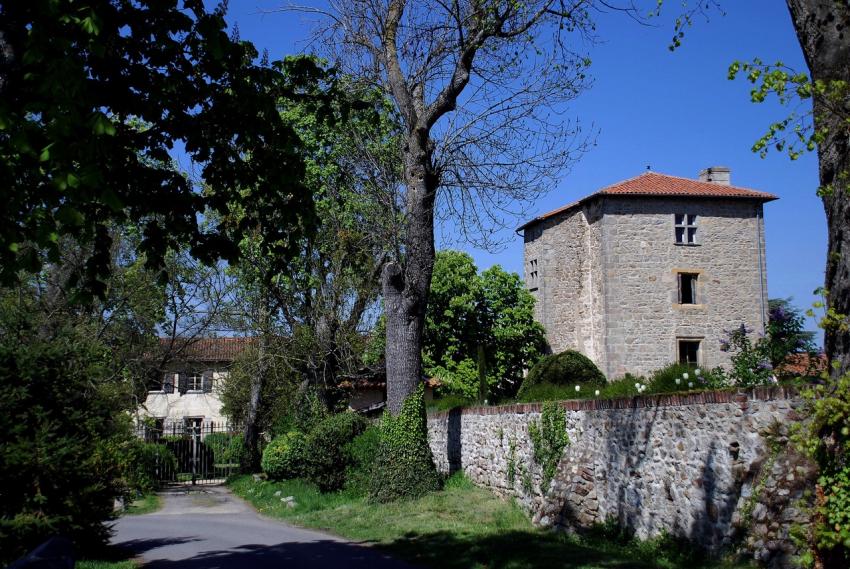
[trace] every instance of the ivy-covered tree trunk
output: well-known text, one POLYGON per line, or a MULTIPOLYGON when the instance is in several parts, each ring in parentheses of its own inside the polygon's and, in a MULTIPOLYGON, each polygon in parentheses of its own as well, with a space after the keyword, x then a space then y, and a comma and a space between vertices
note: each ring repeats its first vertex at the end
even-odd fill
POLYGON ((813 82, 845 82, 840 99, 834 100, 816 94, 813 101, 814 120, 816 131, 823 133, 825 137, 818 145, 819 179, 828 228, 828 253, 825 280, 827 306, 838 318, 829 318, 825 333, 825 348, 827 357, 840 365, 831 372, 836 378, 850 371, 850 330, 847 325, 847 318, 850 313, 850 190, 850 96, 850 4, 845 0, 786 0, 813 82))
POLYGON ((422 341, 428 297, 435 258, 434 237, 434 204, 438 178, 432 170, 427 135, 414 132, 409 138, 405 151, 405 178, 407 189, 406 199, 408 215, 404 238, 404 257, 402 261, 387 263, 383 269, 382 278, 386 324, 386 338, 387 406, 392 414, 399 413, 405 400, 415 391, 422 375, 422 341))

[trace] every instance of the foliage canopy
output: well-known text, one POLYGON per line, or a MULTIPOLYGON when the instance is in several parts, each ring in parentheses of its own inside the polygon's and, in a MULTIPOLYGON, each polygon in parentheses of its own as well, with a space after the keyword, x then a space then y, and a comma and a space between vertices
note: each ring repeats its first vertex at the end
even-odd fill
POLYGON ((545 349, 546 343, 542 326, 533 319, 534 298, 528 292, 517 274, 505 272, 498 264, 479 274, 471 256, 458 251, 446 250, 437 253, 431 286, 423 345, 423 357, 426 374, 438 377, 445 383, 445 391, 458 394, 467 399, 486 398, 489 391, 496 398, 513 397, 521 383, 524 371, 535 363, 545 349), (480 376, 483 370, 487 389, 481 389, 480 376))
POLYGON ((210 262, 220 258, 237 260, 239 236, 258 227, 268 236, 266 254, 284 261, 293 255, 292 243, 312 222, 312 199, 301 183, 305 170, 298 137, 281 119, 277 103, 280 98, 300 98, 303 87, 320 81, 324 75, 311 59, 256 64, 257 50, 249 43, 227 36, 223 6, 209 13, 201 0, 162 2, 42 0, 31 2, 3 2, 0 12, 3 27, 0 42, 0 182, 7 191, 0 210, 0 277, 5 284, 15 281, 19 270, 36 271, 46 262, 58 261, 61 236, 71 236, 87 248, 82 292, 103 295, 109 270, 110 224, 132 221, 140 226, 140 248, 150 266, 161 267, 167 251, 186 244, 195 257, 210 262), (204 190, 172 166, 171 149, 180 147, 196 165, 204 190), (237 218, 229 215, 235 196, 252 204, 251 215, 237 218), (217 213, 202 224, 202 214, 217 213))

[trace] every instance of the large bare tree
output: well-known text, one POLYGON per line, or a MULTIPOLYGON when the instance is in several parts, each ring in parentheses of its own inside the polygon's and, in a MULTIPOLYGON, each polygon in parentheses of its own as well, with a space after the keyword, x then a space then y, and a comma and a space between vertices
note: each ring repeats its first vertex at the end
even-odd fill
POLYGON ((591 40, 590 2, 583 0, 533 0, 526 2, 499 0, 332 0, 329 9, 291 6, 285 9, 322 13, 328 25, 319 31, 334 62, 351 75, 381 89, 396 106, 403 128, 401 143, 403 182, 397 193, 403 217, 396 255, 383 265, 381 280, 385 312, 388 408, 395 414, 420 380, 422 334, 435 253, 435 221, 450 220, 446 228, 476 242, 489 244, 496 231, 515 220, 522 207, 541 194, 582 152, 588 143, 577 126, 563 119, 564 105, 587 86, 585 71, 590 61, 582 55, 582 43, 591 40))

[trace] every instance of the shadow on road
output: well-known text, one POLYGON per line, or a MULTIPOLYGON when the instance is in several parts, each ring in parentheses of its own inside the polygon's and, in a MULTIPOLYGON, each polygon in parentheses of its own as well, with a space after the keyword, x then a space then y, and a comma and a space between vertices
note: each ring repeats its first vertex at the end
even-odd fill
POLYGON ((213 569, 261 569, 341 567, 356 569, 404 569, 410 566, 371 548, 329 540, 301 543, 283 543, 275 545, 248 544, 227 550, 202 552, 190 558, 178 560, 150 560, 144 564, 144 569, 213 569))
POLYGON ((172 545, 176 545, 193 542, 202 541, 202 538, 190 537, 166 537, 164 538, 159 538, 137 539, 123 542, 119 544, 111 546, 111 549, 115 550, 118 555, 129 556, 126 554, 135 555, 140 555, 148 551, 155 549, 172 545))

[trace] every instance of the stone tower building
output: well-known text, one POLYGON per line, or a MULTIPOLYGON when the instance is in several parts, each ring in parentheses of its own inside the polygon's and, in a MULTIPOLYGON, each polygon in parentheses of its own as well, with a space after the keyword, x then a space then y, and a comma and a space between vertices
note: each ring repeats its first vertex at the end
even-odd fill
POLYGON ((525 283, 536 299, 535 316, 544 325, 553 353, 573 348, 590 357, 611 380, 626 373, 645 374, 675 361, 687 361, 708 368, 729 363, 729 355, 719 348, 726 331, 744 324, 758 335, 763 333, 767 317, 767 289, 763 213, 763 203, 778 198, 772 194, 731 186, 729 168, 713 167, 701 171, 699 181, 649 172, 602 189, 587 197, 529 221, 518 229, 524 231, 525 283))

